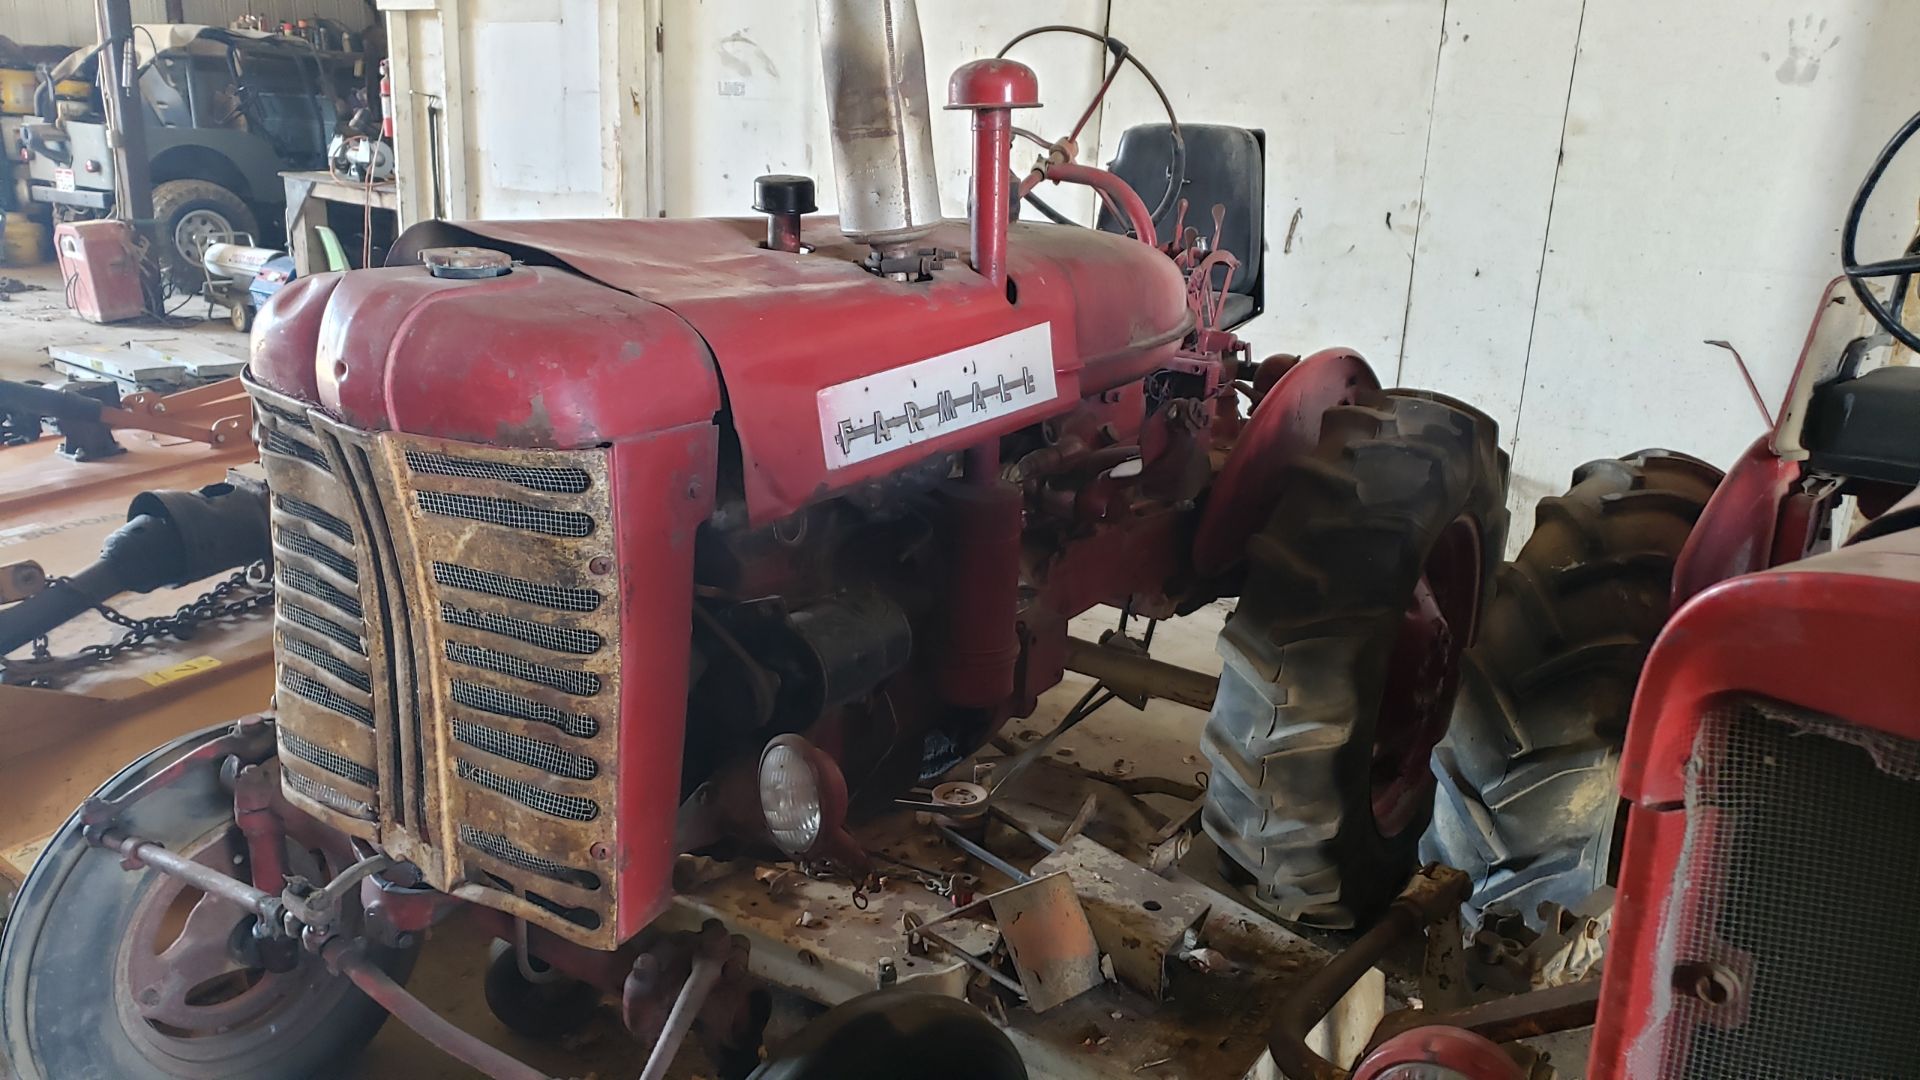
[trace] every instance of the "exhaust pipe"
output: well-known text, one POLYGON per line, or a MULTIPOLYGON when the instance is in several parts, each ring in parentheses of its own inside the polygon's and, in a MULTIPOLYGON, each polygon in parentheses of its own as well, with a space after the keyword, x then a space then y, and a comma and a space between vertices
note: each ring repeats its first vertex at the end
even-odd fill
POLYGON ((925 58, 915 0, 817 0, 823 67, 836 172, 841 230, 848 238, 885 252, 898 251, 931 231, 942 219, 934 157, 925 58))

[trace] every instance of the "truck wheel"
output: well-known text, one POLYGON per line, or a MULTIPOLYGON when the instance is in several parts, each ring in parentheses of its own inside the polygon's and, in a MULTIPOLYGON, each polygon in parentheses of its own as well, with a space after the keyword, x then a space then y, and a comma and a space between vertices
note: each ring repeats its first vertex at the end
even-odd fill
POLYGON ((231 240, 235 233, 258 235, 258 223, 253 213, 235 192, 212 182, 201 180, 171 180, 156 185, 153 190, 154 219, 160 223, 164 259, 172 282, 183 291, 196 288, 207 279, 200 257, 209 244, 231 240))
POLYGON ((1432 811, 1433 779, 1427 762, 1450 717, 1461 657, 1501 556, 1506 528, 1504 456, 1496 445, 1497 425, 1482 413, 1442 396, 1413 391, 1365 394, 1359 402, 1326 411, 1317 448, 1282 472, 1276 511, 1249 544, 1242 599, 1219 638, 1224 671, 1202 744, 1211 767, 1202 823, 1258 900, 1284 918, 1335 928, 1366 922, 1383 910, 1416 868, 1417 846, 1432 811))
MULTIPOLYGON (((305 951, 293 971, 275 975, 235 957, 251 916, 161 873, 123 871, 118 856, 87 844, 76 815, 57 832, 26 879, 0 942, 0 1052, 24 1080, 111 1077, 121 1080, 293 1080, 338 1075, 341 1063, 371 1039, 388 1014, 305 951)), ((233 821, 232 796, 219 779, 219 765, 211 762, 135 803, 122 818, 127 832, 160 841, 170 850, 232 873, 245 846, 233 821)), ((227 730, 223 724, 175 741, 139 760, 101 788, 102 798, 122 793, 181 754, 227 730)), ((289 844, 289 866, 298 872, 328 876, 339 869, 300 845, 289 844)), ((372 956, 397 979, 409 973, 413 953, 373 949, 372 956)))
POLYGON ((1468 653, 1450 731, 1433 753, 1440 792, 1421 856, 1468 871, 1476 885, 1466 912, 1474 921, 1488 904, 1508 905, 1536 926, 1542 900, 1570 907, 1607 881, 1618 806, 1615 777, 1631 701, 1646 652, 1669 615, 1669 592, 1674 561, 1721 474, 1697 458, 1651 449, 1624 458, 1593 461, 1576 470, 1568 493, 1539 502, 1534 532, 1515 560, 1502 568, 1478 638, 1468 653))

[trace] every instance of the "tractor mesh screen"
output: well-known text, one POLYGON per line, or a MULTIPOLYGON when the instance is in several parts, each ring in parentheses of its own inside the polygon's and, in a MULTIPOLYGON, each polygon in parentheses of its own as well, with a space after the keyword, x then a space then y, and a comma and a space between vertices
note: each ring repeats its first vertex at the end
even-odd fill
POLYGON ((589 475, 584 469, 568 466, 528 466, 496 461, 463 458, 409 449, 404 456, 409 467, 416 473, 493 480, 517 485, 532 490, 551 493, 577 494, 587 491, 590 485, 589 475))
POLYGON ((372 769, 282 728, 278 734, 282 748, 301 760, 330 773, 365 787, 373 787, 376 782, 376 775, 372 769))
POLYGON ((342 555, 298 529, 283 528, 276 531, 276 537, 281 546, 292 552, 314 560, 348 581, 358 581, 358 569, 350 558, 342 555))
POLYGON ((510 500, 456 493, 422 490, 416 494, 417 504, 424 513, 484 522, 508 528, 534 532, 556 537, 581 538, 591 535, 594 529, 594 520, 590 515, 574 511, 551 510, 510 500))
POLYGON ((277 572, 281 583, 290 589, 322 601, 335 609, 356 619, 364 617, 359 598, 341 590, 312 573, 297 566, 282 562, 277 572))
POLYGON ((1717 965, 1739 987, 1727 1005, 1712 1005, 1693 995, 1674 993, 1660 1075, 1696 1079, 1912 1076, 1920 1065, 1920 994, 1912 991, 1912 973, 1920 964, 1920 921, 1912 916, 1920 858, 1920 745, 1813 715, 1751 701, 1715 711, 1702 725, 1689 766, 1687 837, 1664 930, 1675 965, 1717 965))
POLYGON ((370 708, 350 700, 309 676, 294 669, 283 666, 280 673, 279 684, 282 688, 308 701, 367 726, 372 726, 374 718, 370 708))
POLYGON ((288 636, 283 639, 282 644, 287 653, 310 663, 363 692, 371 692, 371 681, 369 675, 335 656, 299 638, 288 636))
POLYGON ((512 655, 458 641, 447 641, 444 647, 445 656, 452 662, 480 668, 577 696, 593 696, 600 691, 600 678, 591 672, 570 670, 534 663, 512 655))
POLYGON ((486 686, 456 679, 450 681, 450 694, 458 704, 506 717, 546 724, 579 738, 591 738, 599 731, 598 721, 593 716, 567 713, 548 705, 486 686))
POLYGON ((483 631, 554 651, 586 655, 597 652, 605 642, 599 633, 589 630, 545 625, 491 612, 461 608, 442 602, 440 610, 441 619, 450 625, 483 631))
POLYGON ((519 802, 528 807, 554 817, 574 821, 591 821, 599 815, 599 805, 591 799, 557 793, 512 779, 462 759, 457 762, 457 774, 461 778, 519 802))
POLYGON ((366 655, 365 643, 358 632, 311 611, 282 597, 279 606, 279 611, 289 622, 321 635, 361 655, 366 655))
POLYGON ((435 561, 432 566, 434 580, 441 585, 478 592, 504 599, 529 603, 562 611, 586 613, 595 611, 601 602, 602 594, 590 589, 546 585, 487 571, 435 561))
POLYGON ((292 438, 273 428, 264 428, 261 447, 268 452, 303 461, 329 474, 333 472, 331 463, 320 450, 303 441, 292 438))
POLYGON ((325 806, 344 814, 364 820, 372 820, 374 815, 373 805, 318 782, 303 774, 290 771, 282 771, 283 780, 292 790, 325 806))
POLYGON ((354 530, 346 521, 313 504, 289 495, 276 494, 274 498, 275 504, 283 512, 311 523, 349 543, 353 543, 355 538, 354 530))
POLYGON ((451 726, 455 739, 469 746, 510 761, 560 776, 581 780, 592 780, 598 773, 598 763, 592 758, 566 751, 550 743, 465 720, 454 719, 451 726))
POLYGON ((311 424, 305 416, 294 413, 259 399, 255 396, 254 403, 255 408, 282 421, 293 425, 304 430, 311 430, 311 424))
POLYGON ((502 836, 462 824, 457 831, 462 842, 492 857, 515 867, 558 881, 589 890, 597 890, 601 885, 600 877, 592 872, 562 865, 524 850, 502 836))

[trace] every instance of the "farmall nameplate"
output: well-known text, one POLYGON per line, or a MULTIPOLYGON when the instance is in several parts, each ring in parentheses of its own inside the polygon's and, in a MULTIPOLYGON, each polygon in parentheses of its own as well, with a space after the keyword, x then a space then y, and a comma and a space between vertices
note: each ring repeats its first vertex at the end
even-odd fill
POLYGON ((819 390, 817 400, 827 467, 835 469, 890 453, 1055 399, 1056 391, 1049 323, 1041 323, 971 346, 819 390))

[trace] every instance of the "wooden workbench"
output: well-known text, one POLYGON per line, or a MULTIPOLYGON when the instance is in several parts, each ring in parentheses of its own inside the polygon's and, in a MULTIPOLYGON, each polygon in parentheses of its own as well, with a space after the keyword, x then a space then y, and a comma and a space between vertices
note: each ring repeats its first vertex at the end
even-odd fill
POLYGON ((396 184, 392 181, 376 182, 370 186, 335 178, 327 171, 290 171, 281 173, 285 188, 286 228, 290 255, 294 259, 297 275, 302 277, 328 269, 321 241, 314 227, 326 224, 325 204, 330 202, 394 213, 398 218, 399 204, 396 184))

